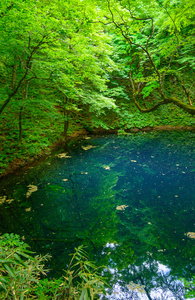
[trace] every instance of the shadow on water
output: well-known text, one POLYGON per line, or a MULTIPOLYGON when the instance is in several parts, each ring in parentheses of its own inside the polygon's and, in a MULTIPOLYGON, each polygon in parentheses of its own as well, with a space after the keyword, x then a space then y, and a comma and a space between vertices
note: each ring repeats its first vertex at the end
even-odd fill
POLYGON ((54 277, 60 276, 66 267, 69 260, 69 254, 74 252, 74 246, 85 245, 91 259, 95 260, 98 264, 107 266, 102 274, 109 278, 113 288, 101 299, 184 299, 184 291, 183 279, 190 279, 194 271, 194 240, 195 236, 194 223, 195 182, 194 149, 194 133, 150 133, 124 136, 113 136, 88 139, 80 142, 67 153, 58 153, 46 161, 22 174, 8 178, 1 183, 0 203, 1 233, 12 232, 19 234, 36 252, 44 254, 49 252, 52 256, 50 263, 51 271, 47 276, 54 277))

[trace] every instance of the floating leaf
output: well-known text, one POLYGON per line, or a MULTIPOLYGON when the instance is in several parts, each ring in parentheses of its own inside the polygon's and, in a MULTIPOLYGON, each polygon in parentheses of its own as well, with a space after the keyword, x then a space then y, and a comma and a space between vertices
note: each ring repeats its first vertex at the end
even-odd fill
POLYGON ((124 210, 128 207, 130 206, 126 205, 120 205, 122 206, 117 206, 116 209, 119 210, 123 211, 124 210))
POLYGON ((87 146, 82 146, 82 149, 85 150, 85 151, 96 147, 97 146, 89 145, 87 146))
POLYGON ((106 170, 110 170, 110 166, 103 165, 105 166, 102 167, 106 170))
POLYGON ((26 198, 30 197, 32 193, 37 191, 38 189, 38 187, 34 185, 29 185, 29 187, 28 185, 29 189, 26 194, 26 198))
POLYGON ((71 158, 71 156, 68 156, 67 153, 62 153, 55 155, 59 158, 71 158))
POLYGON ((27 212, 31 211, 31 206, 30 208, 26 208, 25 211, 27 212))
POLYGON ((183 234, 190 238, 193 239, 195 239, 195 232, 190 232, 183 234))
POLYGON ((7 203, 9 204, 15 200, 13 199, 7 199, 7 196, 0 196, 0 204, 7 203))

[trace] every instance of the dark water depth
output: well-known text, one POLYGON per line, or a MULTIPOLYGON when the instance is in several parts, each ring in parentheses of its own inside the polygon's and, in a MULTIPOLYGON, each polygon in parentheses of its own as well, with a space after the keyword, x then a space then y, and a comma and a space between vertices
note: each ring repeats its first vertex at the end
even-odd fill
POLYGON ((153 133, 122 136, 112 136, 92 138, 87 138, 73 147, 70 151, 63 151, 51 157, 46 161, 24 172, 0 181, 0 233, 13 232, 18 234, 38 253, 50 253, 53 259, 48 263, 52 270, 47 276, 59 277, 70 259, 69 254, 74 252, 74 247, 85 245, 91 260, 95 260, 97 264, 107 266, 102 275, 111 278, 112 289, 107 297, 101 299, 139 299, 143 300, 172 299, 185 299, 183 282, 184 278, 188 280, 194 275, 195 245, 195 214, 194 210, 195 198, 195 154, 194 150, 195 140, 195 133, 153 133))

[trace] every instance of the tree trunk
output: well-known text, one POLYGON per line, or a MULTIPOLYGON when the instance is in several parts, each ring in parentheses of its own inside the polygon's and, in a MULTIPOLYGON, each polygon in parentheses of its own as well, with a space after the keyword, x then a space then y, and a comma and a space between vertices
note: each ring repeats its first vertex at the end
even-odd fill
POLYGON ((22 142, 22 117, 23 105, 22 105, 19 112, 19 146, 22 142))
POLYGON ((24 107, 24 102, 27 98, 28 94, 28 81, 27 84, 24 80, 22 87, 22 106, 20 107, 19 116, 19 146, 22 142, 22 135, 23 131, 22 126, 22 116, 24 115, 22 115, 24 107))
POLYGON ((64 124, 64 128, 63 132, 64 140, 66 143, 67 133, 69 124, 68 113, 68 109, 67 111, 66 106, 68 99, 65 95, 63 98, 63 108, 64 124))
POLYGON ((17 75, 17 69, 18 65, 16 63, 13 67, 12 79, 11 86, 12 90, 14 91, 16 83, 17 75))
POLYGON ((64 138, 64 141, 66 141, 67 134, 69 123, 68 116, 68 112, 64 107, 63 111, 64 115, 64 130, 63 134, 64 138))

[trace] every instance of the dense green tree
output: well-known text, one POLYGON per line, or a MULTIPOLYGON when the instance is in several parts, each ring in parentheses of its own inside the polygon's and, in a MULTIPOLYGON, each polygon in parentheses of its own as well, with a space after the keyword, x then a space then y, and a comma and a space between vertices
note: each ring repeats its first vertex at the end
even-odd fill
POLYGON ((114 65, 109 56, 112 50, 109 44, 111 38, 103 30, 102 24, 94 21, 96 17, 96 7, 90 1, 53 2, 40 0, 36 1, 25 1, 17 0, 12 2, 1 0, 1 7, 0 30, 1 28, 0 47, 1 51, 0 62, 0 128, 4 135, 0 138, 4 142, 2 150, 3 156, 1 166, 6 168, 9 151, 13 152, 11 161, 28 153, 33 156, 38 154, 52 143, 58 141, 61 132, 66 139, 68 126, 72 119, 73 130, 82 120, 82 116, 97 116, 104 112, 105 108, 110 109, 115 107, 114 100, 105 96, 107 78, 104 74, 110 69, 111 71, 114 65))
MULTIPOLYGON (((105 73, 105 69, 111 65, 111 60, 108 58, 109 48, 108 44, 109 38, 103 33, 101 24, 93 24, 89 21, 95 13, 95 8, 83 2, 77 1, 71 3, 56 1, 52 4, 48 1, 30 1, 24 2, 19 0, 12 3, 12 5, 4 8, 5 13, 2 13, 1 22, 0 26, 3 33, 1 37, 1 47, 2 51, 1 60, 1 76, 2 80, 1 91, 2 95, 0 112, 1 114, 13 98, 17 102, 16 95, 23 100, 22 91, 30 88, 30 83, 36 84, 35 88, 38 88, 37 83, 43 85, 45 80, 50 81, 51 85, 51 89, 61 92, 62 96, 60 102, 64 103, 64 98, 80 101, 83 105, 86 103, 92 106, 92 111, 99 110, 105 107, 113 107, 113 101, 99 94, 106 89, 105 80, 102 75, 105 73)), ((54 105, 58 101, 58 97, 55 95, 54 105)), ((70 101, 69 106, 75 109, 74 105, 70 101)))
POLYGON ((111 30, 116 35, 121 36, 121 39, 126 43, 126 47, 123 47, 123 63, 126 68, 126 72, 124 80, 128 78, 128 83, 133 100, 135 104, 141 112, 150 112, 156 110, 159 106, 171 103, 181 108, 192 115, 195 115, 195 110, 191 97, 195 97, 192 91, 193 84, 194 60, 194 29, 193 25, 194 21, 194 1, 161 1, 155 0, 151 2, 143 1, 139 2, 127 0, 128 1, 117 1, 107 0, 108 13, 100 21, 111 30), (175 86, 175 90, 170 91, 170 84, 175 86))
POLYGON ((149 3, 144 0, 139 3, 127 0, 123 1, 87 1, 75 0, 70 2, 57 0, 53 2, 46 0, 30 1, 14 0, 0 0, 0 80, 0 133, 1 151, 0 164, 3 172, 11 162, 36 156, 45 151, 52 145, 66 139, 68 134, 84 128, 89 132, 98 127, 106 129, 113 128, 127 128, 152 126, 168 124, 175 125, 193 125, 194 105, 193 107, 194 87, 194 1, 162 1, 154 0, 149 3), (185 115, 180 112, 182 111, 190 113, 185 115), (142 112, 151 112, 143 115, 142 112))

